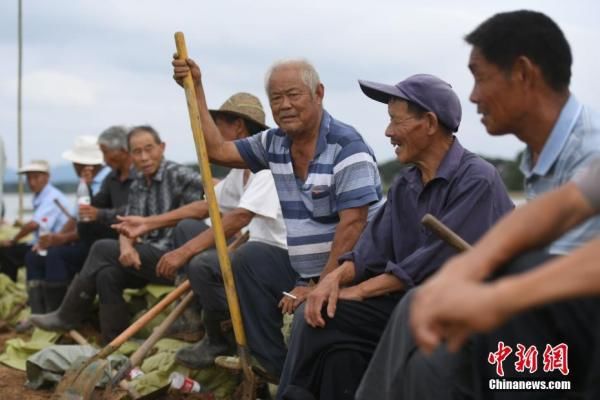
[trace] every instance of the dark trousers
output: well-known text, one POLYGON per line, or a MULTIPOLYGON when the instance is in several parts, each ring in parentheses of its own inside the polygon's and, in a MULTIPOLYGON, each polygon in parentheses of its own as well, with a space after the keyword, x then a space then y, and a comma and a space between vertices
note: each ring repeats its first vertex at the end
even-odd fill
POLYGON ((25 257, 27 252, 29 252, 32 246, 29 244, 18 243, 14 245, 6 247, 0 247, 0 273, 3 273, 10 277, 13 281, 17 281, 17 276, 18 268, 25 265, 25 257))
POLYGON ((367 299, 361 302, 342 300, 338 302, 334 318, 329 318, 323 310, 323 314, 326 324, 324 328, 312 328, 304 321, 304 306, 298 308, 295 314, 288 353, 281 377, 277 398, 291 400, 333 399, 348 400, 354 399, 356 389, 383 332, 389 317, 402 295, 399 293, 367 299))
MULTIPOLYGON (((231 254, 231 262, 244 325, 249 347, 252 353, 270 373, 278 377, 287 352, 281 331, 283 320, 278 304, 282 296, 282 291, 287 291, 293 288, 298 275, 291 267, 287 250, 259 242, 250 241, 244 244, 231 254)), ((216 312, 228 312, 228 307, 216 251, 208 250, 192 258, 186 268, 193 290, 205 310, 216 312)))
POLYGON ((356 393, 356 400, 433 399, 437 400, 471 398, 463 394, 470 391, 471 368, 467 354, 469 348, 464 349, 461 354, 451 354, 441 347, 429 357, 418 350, 409 326, 409 310, 414 292, 410 290, 402 299, 393 312, 356 393))
POLYGON ((161 256, 167 252, 145 243, 139 243, 134 246, 140 256, 141 266, 139 270, 132 267, 124 267, 119 263, 120 249, 118 240, 110 239, 103 239, 95 242, 91 248, 90 252, 80 273, 80 278, 95 284, 101 304, 126 304, 121 294, 125 288, 139 288, 149 283, 153 283, 169 285, 173 281, 156 276, 156 266, 161 256))
POLYGON ((25 263, 27 271, 27 280, 39 280, 57 283, 68 283, 81 269, 86 259, 90 249, 87 243, 81 241, 77 241, 70 244, 49 248, 46 256, 43 257, 36 253, 30 252, 25 256, 25 263))
MULTIPOLYGON (((519 314, 491 333, 473 336, 468 344, 457 354, 449 354, 442 346, 431 356, 426 356, 416 348, 408 323, 411 296, 407 296, 396 309, 357 391, 357 399, 479 399, 555 399, 596 398, 600 398, 600 392, 597 387, 600 381, 598 318, 599 300, 595 298, 568 301, 547 305, 519 314), (493 391, 488 388, 489 379, 522 379, 570 380, 574 390, 568 392, 556 391, 532 391, 526 392, 504 391, 493 391), (543 355, 546 344, 555 346, 565 342, 569 347, 568 353, 570 372, 569 376, 563 376, 557 371, 551 373, 543 371, 543 355), (518 342, 528 347, 534 344, 538 350, 538 370, 535 374, 517 372, 514 365, 518 342), (495 366, 488 363, 488 355, 497 351, 499 340, 514 350, 503 364, 505 376, 501 378, 496 374, 495 366)), ((527 271, 550 258, 546 253, 532 252, 516 259, 501 269, 492 279, 527 271)))

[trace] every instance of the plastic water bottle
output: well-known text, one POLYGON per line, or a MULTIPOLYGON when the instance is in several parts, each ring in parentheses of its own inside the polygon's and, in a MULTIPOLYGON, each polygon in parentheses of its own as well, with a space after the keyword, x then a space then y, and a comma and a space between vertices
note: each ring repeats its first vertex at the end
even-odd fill
MULTIPOLYGON (((43 217, 39 225, 38 232, 38 236, 41 237, 50 233, 50 229, 47 217, 43 217)), ((46 256, 47 254, 47 249, 41 249, 37 251, 40 256, 46 256)))
MULTIPOLYGON (((77 202, 79 206, 84 205, 90 205, 91 203, 90 192, 87 184, 83 178, 81 178, 80 181, 79 185, 78 185, 76 194, 77 198, 77 202)), ((80 220, 85 221, 89 220, 86 218, 80 218, 80 220)))
POLYGON ((200 392, 201 388, 200 384, 196 381, 192 379, 177 372, 172 372, 168 380, 171 382, 171 388, 178 390, 181 392, 187 393, 200 392))

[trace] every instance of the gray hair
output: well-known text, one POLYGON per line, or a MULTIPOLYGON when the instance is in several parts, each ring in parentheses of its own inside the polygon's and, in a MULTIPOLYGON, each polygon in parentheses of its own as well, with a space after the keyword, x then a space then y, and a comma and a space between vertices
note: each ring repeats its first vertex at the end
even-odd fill
POLYGON ((106 146, 109 150, 123 150, 128 151, 128 145, 127 138, 128 130, 123 126, 111 126, 102 132, 99 137, 97 141, 98 145, 102 145, 106 146))
POLYGON ((318 74, 315 68, 308 60, 301 58, 295 58, 291 59, 285 59, 274 62, 268 70, 265 76, 265 90, 269 96, 269 86, 272 75, 278 69, 286 67, 297 67, 300 71, 301 78, 304 84, 309 87, 312 96, 316 91, 318 86, 321 82, 318 74))

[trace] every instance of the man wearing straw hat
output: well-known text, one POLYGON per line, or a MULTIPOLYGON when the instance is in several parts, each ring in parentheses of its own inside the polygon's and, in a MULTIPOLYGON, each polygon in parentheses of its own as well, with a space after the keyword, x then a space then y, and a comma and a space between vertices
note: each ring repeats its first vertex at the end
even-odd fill
POLYGON ((191 59, 173 61, 174 77, 178 83, 191 71, 195 85, 201 122, 203 127, 209 156, 214 163, 237 168, 249 168, 253 173, 269 168, 273 175, 286 226, 290 264, 257 266, 269 270, 292 268, 286 281, 278 283, 291 297, 272 290, 266 282, 252 282, 257 288, 247 293, 262 291, 265 295, 252 298, 245 298, 244 282, 251 282, 245 277, 246 269, 235 271, 240 303, 249 346, 253 354, 271 375, 279 377, 287 351, 281 332, 281 312, 293 313, 312 289, 312 284, 337 267, 337 257, 351 249, 369 219, 384 203, 376 161, 372 151, 354 128, 335 119, 323 108, 324 87, 315 68, 307 60, 298 59, 276 62, 267 72, 265 85, 273 117, 278 126, 247 138, 226 142, 215 125, 207 106, 199 68, 191 59))
MULTIPOLYGON (((139 288, 149 283, 172 284, 172 279, 156 276, 156 265, 163 255, 173 248, 172 227, 153 231, 143 236, 140 242, 120 235, 118 239, 102 239, 94 243, 80 273, 72 282, 59 308, 52 313, 41 315, 32 315, 31 322, 44 330, 68 330, 82 323, 88 313, 96 294, 99 294, 100 310, 100 322, 103 341, 109 342, 128 326, 129 319, 122 293, 125 288, 135 287, 139 288)), ((189 168, 164 158, 165 144, 156 130, 149 125, 133 127, 128 134, 129 151, 138 172, 131 185, 127 205, 126 214, 144 216, 161 214, 202 198, 203 192, 200 176, 189 168)))
MULTIPOLYGON (((33 204, 34 213, 31 220, 23 226, 19 232, 11 239, 0 243, 0 272, 4 273, 16 282, 17 269, 25 263, 25 258, 28 253, 32 253, 38 250, 37 244, 39 239, 38 228, 43 221, 51 232, 59 232, 67 222, 68 218, 64 215, 56 204, 54 199, 66 205, 66 198, 63 193, 50 183, 49 164, 43 160, 35 160, 18 170, 18 174, 25 174, 29 188, 34 193, 33 204), (25 237, 31 233, 35 234, 33 240, 29 243, 18 243, 25 237)), ((35 302, 38 291, 28 285, 29 303, 35 302)))
MULTIPOLYGON (((266 295, 251 283, 257 280, 269 282, 274 292, 279 294, 288 288, 277 285, 297 277, 288 275, 294 271, 289 266, 289 257, 287 252, 285 227, 272 174, 268 169, 253 174, 247 169, 233 169, 215 188, 220 210, 223 214, 223 227, 226 237, 230 238, 242 228, 248 229, 250 239, 231 254, 232 265, 239 289, 250 288, 253 292, 244 294, 244 298, 253 298, 251 307, 260 307, 260 298, 266 295), (273 269, 261 268, 269 264, 286 265, 286 268, 273 269), (246 276, 247 283, 240 281, 241 276, 246 276), (246 268, 247 274, 236 273, 246 268)), ((212 229, 196 234, 203 229, 203 223, 197 220, 186 219, 178 223, 174 233, 176 249, 167 254, 159 261, 158 272, 168 276, 184 266, 186 274, 198 299, 199 306, 203 311, 203 320, 206 334, 204 338, 193 346, 181 349, 177 352, 176 361, 188 367, 198 369, 212 366, 216 356, 235 352, 231 330, 225 322, 230 319, 212 229)), ((210 110, 212 117, 224 138, 229 141, 248 137, 267 128, 263 108, 258 98, 248 93, 237 93, 226 100, 218 110, 210 110)), ((205 218, 209 215, 207 201, 199 201, 162 215, 145 217, 124 217, 118 227, 119 231, 128 232, 128 236, 140 236, 151 230, 175 224, 184 218, 205 218)))

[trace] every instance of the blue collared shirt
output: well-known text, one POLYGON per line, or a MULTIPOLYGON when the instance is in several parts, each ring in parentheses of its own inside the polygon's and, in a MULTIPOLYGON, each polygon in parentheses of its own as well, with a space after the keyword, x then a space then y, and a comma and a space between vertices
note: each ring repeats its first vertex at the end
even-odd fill
MULTIPOLYGON (((32 202, 34 212, 31 220, 35 222, 39 225, 42 221, 43 218, 47 218, 47 222, 51 232, 56 233, 60 232, 64 225, 68 220, 68 218, 55 203, 55 199, 64 207, 68 200, 62 192, 51 184, 49 182, 42 190, 42 191, 34 195, 32 202)), ((34 231, 34 238, 31 244, 36 244, 39 237, 38 230, 34 231)))
MULTIPOLYGON (((530 148, 525 151, 520 167, 525 177, 525 191, 528 201, 546 192, 556 188, 570 181, 580 169, 593 159, 600 156, 600 115, 578 102, 575 97, 571 95, 562 110, 541 152, 536 164, 533 165, 530 148)), ((600 217, 596 217, 568 232, 550 245, 549 250, 550 254, 565 254, 589 240, 600 232, 600 217)))
POLYGON ((502 216, 514 208, 500 176, 492 165, 462 147, 456 137, 434 176, 424 187, 419 169, 413 166, 403 169, 395 179, 388 193, 387 201, 363 232, 352 252, 344 254, 338 261, 352 260, 355 265, 355 283, 383 273, 391 273, 401 280, 407 289, 419 284, 438 269, 456 251, 420 223, 426 213, 432 214, 469 243, 473 243, 481 236, 502 216))
POLYGON ((324 110, 323 112, 315 154, 309 166, 306 181, 295 176, 290 150, 291 140, 280 128, 274 128, 235 142, 239 153, 253 172, 269 168, 273 175, 286 226, 288 250, 292 266, 302 278, 318 276, 328 260, 336 228, 339 221, 339 212, 345 209, 369 205, 369 220, 383 203, 381 183, 374 154, 358 132, 352 127, 334 119, 324 110))

